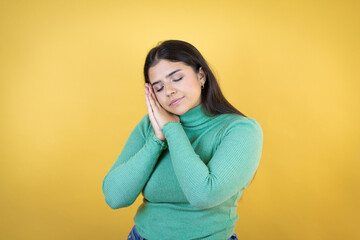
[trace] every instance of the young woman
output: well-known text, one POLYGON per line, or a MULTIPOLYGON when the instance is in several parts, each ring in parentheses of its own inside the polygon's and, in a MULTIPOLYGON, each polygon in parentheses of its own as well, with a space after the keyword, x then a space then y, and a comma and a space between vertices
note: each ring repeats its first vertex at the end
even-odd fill
POLYGON ((134 219, 135 224, 127 239, 170 240, 211 239, 215 240, 238 239, 234 232, 238 216, 236 208, 243 191, 251 182, 257 170, 262 153, 263 135, 261 126, 252 118, 247 117, 231 105, 224 97, 216 79, 202 55, 192 44, 178 40, 167 40, 150 50, 146 58, 144 69, 145 87, 145 100, 148 113, 140 120, 131 133, 115 163, 104 178, 102 187, 106 203, 113 209, 131 206, 141 192, 144 196, 143 202, 138 209, 134 219))

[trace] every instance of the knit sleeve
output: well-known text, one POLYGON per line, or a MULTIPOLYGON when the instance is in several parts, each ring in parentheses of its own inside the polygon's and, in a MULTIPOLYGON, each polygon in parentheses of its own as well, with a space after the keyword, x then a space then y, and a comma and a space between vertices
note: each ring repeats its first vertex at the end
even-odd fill
POLYGON ((166 137, 172 163, 177 178, 182 189, 190 204, 195 207, 204 209, 213 207, 220 204, 228 199, 241 189, 245 189, 250 182, 259 164, 262 150, 263 135, 261 126, 253 119, 244 118, 244 120, 238 121, 226 130, 215 152, 207 165, 201 160, 199 156, 194 150, 183 128, 181 123, 169 122, 163 126, 162 131, 166 137))
POLYGON ((151 126, 150 132, 147 136, 150 122, 148 118, 148 114, 146 114, 136 126, 131 133, 117 159, 104 178, 102 185, 102 188, 106 203, 113 209, 130 206, 136 199, 141 192, 145 184, 149 178, 162 151, 167 148, 167 144, 156 137, 151 126))

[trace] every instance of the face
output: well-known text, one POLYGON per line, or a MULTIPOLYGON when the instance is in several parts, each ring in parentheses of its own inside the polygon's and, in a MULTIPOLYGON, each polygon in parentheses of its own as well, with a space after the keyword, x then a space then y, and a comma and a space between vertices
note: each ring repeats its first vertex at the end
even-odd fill
POLYGON ((200 68, 198 74, 189 66, 182 62, 173 62, 163 59, 155 65, 149 68, 149 80, 158 101, 164 109, 176 115, 180 115, 197 106, 201 103, 201 85, 205 83, 206 80, 204 72, 202 68, 200 68), (171 104, 172 101, 181 98, 181 100, 171 104))

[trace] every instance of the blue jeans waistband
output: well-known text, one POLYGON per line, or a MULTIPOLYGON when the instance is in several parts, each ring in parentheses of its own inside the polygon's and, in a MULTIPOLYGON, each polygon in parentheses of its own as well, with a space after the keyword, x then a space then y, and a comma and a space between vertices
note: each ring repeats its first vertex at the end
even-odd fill
MULTIPOLYGON (((145 238, 141 237, 136 228, 135 225, 134 225, 129 235, 128 236, 127 240, 146 240, 145 238)), ((228 239, 226 240, 238 240, 237 235, 235 233, 228 239)))

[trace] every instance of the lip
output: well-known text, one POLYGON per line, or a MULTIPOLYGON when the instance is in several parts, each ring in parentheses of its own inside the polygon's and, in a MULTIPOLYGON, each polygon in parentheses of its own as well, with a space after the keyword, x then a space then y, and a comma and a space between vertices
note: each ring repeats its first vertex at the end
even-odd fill
POLYGON ((181 98, 176 99, 172 101, 171 101, 170 105, 175 105, 180 102, 183 97, 181 98))

